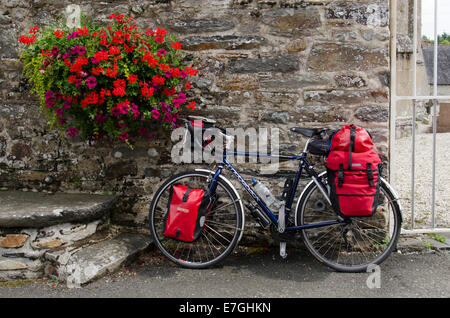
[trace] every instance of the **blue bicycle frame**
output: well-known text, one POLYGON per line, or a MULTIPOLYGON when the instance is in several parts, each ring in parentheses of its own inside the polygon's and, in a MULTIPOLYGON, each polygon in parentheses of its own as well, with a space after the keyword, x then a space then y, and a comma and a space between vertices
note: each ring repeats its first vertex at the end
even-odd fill
MULTIPOLYGON (((214 176, 211 181, 209 191, 214 194, 217 186, 217 181, 224 167, 227 167, 235 176, 250 195, 271 221, 274 225, 278 226, 278 220, 272 211, 268 208, 264 202, 253 190, 227 159, 227 155, 249 156, 266 157, 275 157, 284 160, 299 160, 299 167, 294 180, 292 191, 290 191, 290 195, 285 205, 285 215, 286 219, 289 216, 295 195, 302 172, 304 167, 308 174, 316 183, 321 191, 327 198, 329 200, 326 194, 326 187, 320 179, 315 171, 307 160, 305 151, 300 155, 270 154, 266 154, 242 152, 224 150, 223 159, 219 164, 214 176)), ((315 228, 328 226, 343 223, 346 221, 337 219, 333 221, 329 221, 317 222, 305 225, 297 226, 290 226, 285 228, 285 231, 293 231, 311 228, 315 228)))

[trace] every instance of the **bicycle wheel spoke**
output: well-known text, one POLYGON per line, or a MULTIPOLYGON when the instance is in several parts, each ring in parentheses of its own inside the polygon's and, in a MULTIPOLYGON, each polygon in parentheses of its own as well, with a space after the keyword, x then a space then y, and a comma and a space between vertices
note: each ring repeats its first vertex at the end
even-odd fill
POLYGON ((241 200, 239 199, 236 200, 222 206, 214 208, 215 209, 211 209, 210 213, 216 213, 216 212, 221 210, 225 208, 226 207, 230 206, 241 200))
POLYGON ((218 225, 228 228, 235 230, 237 230, 237 227, 235 226, 220 222, 209 220, 208 223, 211 224, 218 225))
POLYGON ((217 235, 222 238, 228 242, 231 242, 221 234, 212 228, 208 225, 205 225, 205 227, 209 229, 217 235))
POLYGON ((164 235, 164 223, 167 219, 166 213, 169 213, 168 205, 170 196, 170 191, 173 185, 183 185, 188 186, 194 189, 202 189, 206 190, 209 180, 210 175, 202 172, 188 172, 173 177, 158 190, 152 203, 152 208, 150 212, 150 229, 155 242, 157 246, 166 257, 184 267, 193 267, 197 268, 210 266, 222 259, 232 251, 238 242, 243 220, 239 200, 231 188, 220 180, 218 180, 217 187, 214 197, 213 207, 205 215, 206 219, 200 234, 193 242, 186 242, 171 238, 167 239, 164 235))
MULTIPOLYGON (((340 228, 333 227, 321 229, 308 229, 302 230, 302 235, 308 248, 316 257, 327 265, 335 269, 345 271, 364 271, 369 264, 382 262, 391 252, 400 232, 400 221, 398 217, 400 212, 394 205, 395 200, 383 183, 380 189, 379 202, 383 202, 372 216, 363 218, 351 217, 340 224, 340 228)), ((297 212, 298 224, 303 225, 326 220, 327 216, 335 212, 328 205, 325 210, 317 211, 317 196, 322 194, 315 185, 311 185, 306 191, 302 198, 297 212)))

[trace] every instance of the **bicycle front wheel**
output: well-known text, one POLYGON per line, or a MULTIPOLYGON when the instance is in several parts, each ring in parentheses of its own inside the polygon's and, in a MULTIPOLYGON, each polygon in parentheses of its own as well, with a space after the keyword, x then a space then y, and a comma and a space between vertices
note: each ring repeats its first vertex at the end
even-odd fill
MULTIPOLYGON (((386 181, 382 179, 379 195, 377 211, 370 217, 350 217, 347 222, 325 227, 302 230, 302 236, 308 250, 321 262, 338 271, 347 272, 364 272, 371 264, 379 264, 386 259, 396 246, 401 229, 401 211, 397 201, 386 181)), ((296 217, 297 224, 304 225, 317 222, 336 220, 337 216, 333 209, 327 202, 319 188, 315 183, 311 183, 305 190, 297 206, 296 217)), ((322 181, 326 184, 326 174, 321 174, 322 181)))
POLYGON ((206 220, 199 238, 192 242, 186 242, 167 237, 163 235, 163 231, 166 213, 168 213, 168 205, 170 190, 174 185, 179 184, 195 188, 200 188, 206 190, 209 186, 211 176, 208 172, 193 171, 178 174, 169 179, 157 190, 150 206, 149 217, 150 232, 151 232, 154 242, 161 252, 170 260, 183 267, 190 268, 204 268, 209 267, 221 261, 233 251, 239 241, 243 227, 243 212, 240 204, 240 200, 231 186, 219 178, 218 181, 216 192, 213 196, 214 203, 206 216, 206 220))

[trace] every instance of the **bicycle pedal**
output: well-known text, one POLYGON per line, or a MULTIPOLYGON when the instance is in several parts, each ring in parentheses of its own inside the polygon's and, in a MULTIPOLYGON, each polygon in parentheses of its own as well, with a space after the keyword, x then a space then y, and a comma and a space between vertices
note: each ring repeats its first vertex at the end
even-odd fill
POLYGON ((284 260, 287 256, 286 247, 286 242, 280 242, 280 255, 284 260))

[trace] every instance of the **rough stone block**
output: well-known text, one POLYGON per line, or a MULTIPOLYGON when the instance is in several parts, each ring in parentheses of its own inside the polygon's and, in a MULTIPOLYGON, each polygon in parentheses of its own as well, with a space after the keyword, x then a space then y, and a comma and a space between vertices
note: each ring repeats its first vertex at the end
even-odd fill
POLYGON ((176 20, 170 25, 170 29, 176 32, 183 33, 189 33, 194 34, 199 33, 224 31, 232 29, 235 25, 233 21, 228 20, 213 18, 206 18, 202 19, 192 19, 176 20))
POLYGON ((272 33, 281 34, 305 35, 310 34, 319 27, 321 26, 320 16, 318 10, 314 9, 304 8, 295 9, 287 8, 283 8, 279 9, 264 12, 262 15, 261 21, 273 28, 272 33))
POLYGON ((260 81, 261 88, 269 90, 274 90, 279 91, 280 89, 287 90, 293 90, 297 91, 299 89, 309 87, 314 87, 321 86, 329 84, 330 80, 323 76, 309 75, 311 74, 305 75, 287 76, 284 73, 282 77, 269 76, 261 77, 260 81))
POLYGON ((355 117, 363 121, 368 122, 387 122, 389 118, 389 109, 385 106, 361 106, 363 107, 358 107, 355 112, 355 117))
POLYGON ((251 58, 247 59, 238 59, 230 61, 228 68, 229 73, 247 73, 270 72, 279 72, 283 73, 292 72, 299 70, 299 66, 298 57, 288 55, 286 56, 266 57, 254 59, 251 58))
POLYGON ((22 234, 9 234, 4 237, 5 238, 0 238, 0 247, 5 248, 19 248, 23 246, 28 239, 30 235, 22 234))
POLYGON ((344 122, 348 121, 349 117, 350 117, 349 112, 339 107, 331 106, 302 106, 298 108, 299 117, 302 122, 319 122, 323 123, 330 122, 344 122))
POLYGON ((290 41, 286 47, 286 49, 289 53, 293 53, 303 51, 307 48, 307 44, 305 40, 303 39, 295 39, 291 41, 290 41))
POLYGON ((85 284, 104 275, 115 271, 125 262, 148 247, 151 242, 150 237, 139 234, 126 233, 122 233, 114 239, 104 241, 72 251, 67 251, 50 253, 45 257, 53 261, 57 271, 58 279, 66 281, 68 288, 79 287, 85 284))
POLYGON ((29 270, 35 272, 42 271, 43 269, 43 265, 41 261, 39 260, 32 260, 21 258, 6 258, 0 257, 0 272, 3 271, 29 270))
POLYGON ((370 48, 353 44, 333 43, 318 43, 313 46, 306 65, 313 70, 322 72, 327 71, 369 71, 379 67, 383 67, 388 68, 388 54, 385 49, 377 48, 370 48))
POLYGON ((201 50, 218 49, 232 50, 239 49, 251 49, 259 47, 265 40, 265 38, 257 36, 243 36, 228 35, 224 36, 200 37, 191 37, 187 38, 182 41, 182 45, 183 49, 197 51, 201 50))
POLYGON ((259 88, 259 84, 257 80, 253 77, 252 77, 245 75, 243 76, 235 76, 230 79, 226 79, 218 82, 215 84, 220 88, 225 91, 235 90, 242 91, 250 91, 255 90, 259 88))
POLYGON ((351 87, 355 88, 359 88, 367 86, 366 82, 362 77, 355 75, 335 75, 335 80, 338 86, 340 87, 351 88, 351 87))
POLYGON ((50 239, 52 240, 38 240, 33 242, 32 244, 33 248, 38 249, 50 249, 58 247, 63 245, 67 242, 58 237, 55 238, 50 239))
POLYGON ((387 1, 374 1, 370 3, 361 3, 358 1, 336 1, 327 5, 326 16, 327 19, 336 19, 353 20, 360 24, 365 25, 378 26, 383 27, 388 25, 389 21, 389 9, 387 1))
POLYGON ((16 270, 27 269, 27 265, 22 262, 21 262, 14 260, 7 259, 1 260, 0 258, 0 271, 9 271, 16 270))
POLYGON ((18 56, 18 52, 17 37, 16 30, 12 28, 11 28, 4 30, 3 28, 0 32, 0 57, 11 58, 17 58, 18 56))
POLYGON ((105 174, 106 178, 110 179, 114 179, 129 175, 133 176, 137 174, 137 166, 135 162, 133 161, 120 161, 122 162, 117 162, 109 165, 106 169, 105 174))
POLYGON ((343 104, 347 105, 352 104, 360 104, 370 102, 387 102, 388 97, 386 92, 371 91, 367 90, 362 91, 354 90, 309 90, 304 92, 304 97, 305 105, 319 104, 323 105, 332 104, 343 104))

